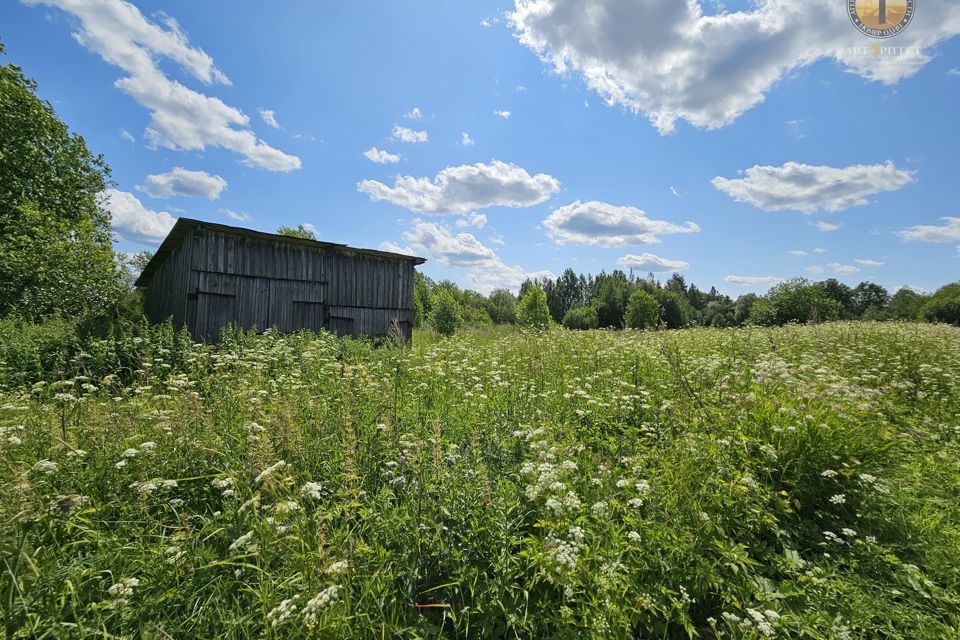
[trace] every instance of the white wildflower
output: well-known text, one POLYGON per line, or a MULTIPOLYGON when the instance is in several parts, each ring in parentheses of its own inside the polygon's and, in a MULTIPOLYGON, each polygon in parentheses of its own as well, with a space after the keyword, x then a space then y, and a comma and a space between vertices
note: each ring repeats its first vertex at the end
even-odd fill
POLYGON ((267 619, 272 627, 274 628, 281 624, 295 614, 298 607, 294 604, 297 598, 295 595, 293 598, 286 599, 280 602, 278 606, 271 610, 267 615, 267 619))
POLYGON ((308 482, 303 485, 300 492, 303 497, 308 497, 314 500, 320 500, 322 497, 322 485, 317 482, 308 482))
POLYGON ((341 587, 337 585, 333 585, 324 589, 306 603, 303 608, 303 615, 305 624, 308 628, 312 629, 316 626, 317 620, 322 611, 337 600, 341 587))
POLYGON ((845 494, 834 494, 829 500, 831 504, 840 505, 845 504, 847 500, 845 494))
POLYGON ((49 475, 57 471, 58 467, 57 463, 46 459, 36 462, 31 469, 35 472, 49 475))

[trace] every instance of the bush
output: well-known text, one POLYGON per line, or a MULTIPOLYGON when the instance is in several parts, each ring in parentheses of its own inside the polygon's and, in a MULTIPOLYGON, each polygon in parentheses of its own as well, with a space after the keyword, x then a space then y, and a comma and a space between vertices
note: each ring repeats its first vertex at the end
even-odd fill
POLYGON ((798 278, 781 283, 773 287, 765 298, 773 306, 773 322, 761 322, 757 324, 774 324, 783 325, 791 322, 802 323, 815 323, 840 319, 843 312, 842 304, 836 300, 830 298, 821 286, 809 283, 806 279, 798 278))
POLYGON ((550 324, 551 320, 549 308, 546 295, 539 285, 533 284, 526 292, 520 300, 517 306, 517 314, 518 322, 523 326, 535 328, 547 328, 550 324))
POLYGON ((598 317, 597 310, 591 306, 581 306, 572 308, 566 312, 562 320, 563 326, 569 329, 578 330, 583 330, 594 329, 598 327, 598 317))
POLYGON ((450 292, 445 289, 439 289, 436 295, 431 316, 431 326, 440 334, 446 336, 452 336, 459 329, 463 322, 462 313, 460 305, 450 292))
POLYGON ((490 294, 485 305, 486 310, 494 324, 512 324, 517 321, 516 312, 516 308, 517 302, 515 297, 508 289, 495 289, 490 294))
POLYGON ((659 318, 660 309, 660 305, 654 296, 641 289, 637 289, 631 294, 628 300, 625 318, 627 328, 642 329, 656 326, 659 318))
POLYGON ((944 286, 935 293, 926 301, 921 309, 922 318, 929 322, 941 322, 960 326, 960 282, 944 286))

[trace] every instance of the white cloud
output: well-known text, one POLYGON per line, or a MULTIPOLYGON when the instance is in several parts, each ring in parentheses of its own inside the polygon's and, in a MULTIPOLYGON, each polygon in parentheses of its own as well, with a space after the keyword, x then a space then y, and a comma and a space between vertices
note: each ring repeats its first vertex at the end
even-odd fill
POLYGON ((455 225, 459 228, 474 227, 481 229, 485 226, 488 220, 486 215, 475 212, 457 220, 455 225))
POLYGON ((700 231, 700 227, 691 221, 681 225, 648 218, 643 210, 628 206, 619 206, 597 201, 580 202, 579 200, 554 210, 543 222, 548 234, 556 243, 561 245, 569 243, 610 247, 620 247, 658 243, 660 235, 680 233, 695 233, 700 231))
POLYGON ((498 246, 502 246, 506 244, 505 240, 504 240, 502 235, 498 234, 492 234, 488 239, 491 243, 498 246))
POLYGON ((472 234, 463 232, 454 234, 447 225, 415 219, 410 229, 402 237, 416 253, 424 255, 442 266, 466 269, 466 281, 469 286, 485 294, 495 288, 504 287, 516 292, 527 277, 535 277, 518 265, 511 266, 506 264, 493 250, 483 244, 472 234))
POLYGON ((131 133, 125 129, 121 128, 119 131, 120 137, 124 140, 132 144, 134 144, 136 141, 135 137, 131 133))
POLYGON ((376 147, 371 147, 362 154, 369 160, 377 164, 397 163, 400 159, 399 155, 390 153, 384 150, 379 149, 376 147))
POLYGON ((820 254, 826 253, 828 251, 826 249, 822 248, 814 248, 813 251, 813 253, 820 254))
POLYGON ((151 121, 144 134, 151 146, 190 151, 202 151, 208 146, 221 147, 243 155, 245 164, 273 171, 290 171, 301 167, 300 159, 272 147, 258 138, 249 128, 249 118, 240 110, 216 98, 197 92, 170 78, 161 70, 160 59, 165 58, 175 63, 184 71, 205 84, 219 83, 229 85, 229 80, 214 64, 212 58, 201 49, 191 46, 186 35, 174 19, 164 14, 157 14, 159 23, 148 21, 135 6, 123 0, 24 0, 29 4, 44 4, 58 7, 80 18, 80 30, 73 35, 79 43, 127 73, 114 85, 150 111, 151 121))
POLYGON ((378 248, 383 251, 407 255, 415 255, 415 252, 408 246, 401 246, 395 242, 385 241, 380 244, 378 248))
POLYGON ((560 183, 552 176, 542 173, 531 176, 526 170, 513 164, 493 160, 489 164, 481 163, 448 167, 439 172, 433 180, 423 177, 397 176, 393 188, 375 180, 365 180, 358 183, 358 190, 369 195, 373 201, 385 200, 409 210, 430 214, 463 214, 473 210, 494 206, 525 207, 542 203, 559 189, 560 183))
POLYGON ((461 136, 461 145, 466 146, 473 146, 475 143, 468 133, 462 131, 461 136))
POLYGON ((817 265, 811 265, 805 269, 812 274, 818 275, 824 273, 824 267, 817 265))
POLYGON ((137 243, 147 245, 155 245, 164 239, 177 220, 169 213, 165 211, 158 212, 147 208, 131 193, 110 188, 101 193, 100 200, 102 205, 111 215, 112 228, 121 238, 137 243))
POLYGON ((791 255, 798 257, 802 257, 807 255, 807 252, 803 250, 791 250, 787 252, 791 255))
POLYGON ((227 208, 222 208, 217 212, 239 222, 247 222, 253 219, 248 213, 235 211, 231 209, 227 208))
POLYGON ((258 113, 265 124, 273 128, 277 129, 281 128, 276 118, 275 111, 270 109, 262 108, 258 109, 258 113))
POLYGON ((880 267, 885 265, 886 263, 882 261, 870 259, 854 259, 854 262, 863 266, 876 267, 880 267))
MULTIPOLYGON (((916 225, 897 233, 897 235, 906 241, 913 241, 933 243, 951 243, 956 242, 960 243, 960 217, 943 217, 944 224, 939 226, 933 225, 916 225)), ((960 255, 960 244, 958 244, 957 251, 959 257, 960 255)))
POLYGON ((671 192, 675 197, 682 198, 681 194, 675 187, 671 186, 669 188, 671 192))
POLYGON ((870 55, 865 44, 868 39, 854 32, 846 11, 846 3, 835 0, 808 0, 804 2, 754 0, 745 9, 706 16, 699 0, 515 0, 515 10, 509 15, 521 44, 532 50, 558 74, 578 73, 589 87, 611 104, 645 114, 661 133, 671 133, 677 119, 683 119, 698 127, 715 128, 729 124, 744 112, 760 103, 777 82, 796 70, 822 59, 831 59, 863 78, 891 84, 917 73, 932 57, 922 50, 960 33, 960 6, 952 0, 926 0, 908 29, 897 36, 897 47, 880 55, 870 55))
POLYGON ((689 268, 689 263, 681 260, 673 260, 662 258, 650 253, 644 253, 640 255, 628 254, 618 259, 618 264, 624 267, 647 272, 663 272, 683 270, 689 268))
POLYGON ((725 281, 735 284, 749 286, 771 286, 778 283, 783 282, 783 279, 775 276, 750 276, 728 275, 724 277, 725 281))
POLYGON ((803 131, 803 125, 806 119, 797 119, 785 121, 785 125, 789 136, 795 139, 802 139, 806 137, 803 131))
POLYGON ((748 203, 765 211, 796 210, 809 214, 819 210, 837 212, 853 206, 868 204, 866 196, 884 191, 896 191, 914 180, 911 172, 897 169, 892 162, 873 165, 854 165, 843 168, 807 165, 795 162, 788 162, 780 167, 758 165, 746 170, 744 178, 730 179, 717 176, 712 180, 712 184, 738 201, 748 203))
POLYGON ((409 128, 400 126, 395 124, 391 132, 391 137, 396 140, 406 143, 423 143, 428 141, 428 131, 416 131, 409 128))
POLYGON ((404 114, 405 118, 413 120, 422 120, 422 113, 419 107, 414 106, 409 112, 404 114))
POLYGON ((147 175, 144 185, 138 185, 136 188, 154 198, 167 198, 175 196, 202 197, 212 200, 218 199, 223 190, 227 188, 227 181, 219 175, 213 175, 203 171, 188 170, 181 167, 176 167, 167 173, 147 175))
POLYGON ((946 72, 950 75, 960 76, 960 67, 955 67, 957 68, 952 68, 946 72))
POLYGON ((849 265, 837 263, 828 263, 826 266, 833 270, 835 274, 844 275, 851 275, 862 270, 854 265, 849 265))
POLYGON ((823 232, 830 232, 835 231, 842 228, 843 224, 837 224, 831 223, 824 221, 816 221, 810 223, 823 232))
POLYGON ((485 28, 489 28, 493 25, 492 24, 487 18, 483 18, 480 23, 480 27, 481 26, 485 28))
POLYGON ((507 110, 495 110, 494 114, 506 120, 510 118, 511 114, 511 112, 507 110))

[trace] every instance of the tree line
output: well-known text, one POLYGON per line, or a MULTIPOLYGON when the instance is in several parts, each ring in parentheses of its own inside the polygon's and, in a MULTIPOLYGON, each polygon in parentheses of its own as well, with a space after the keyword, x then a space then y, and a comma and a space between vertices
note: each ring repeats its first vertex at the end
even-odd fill
POLYGON ((518 324, 528 326, 561 325, 570 329, 631 328, 737 327, 747 325, 780 325, 790 323, 812 323, 839 320, 889 320, 943 322, 960 325, 960 283, 948 284, 932 294, 926 294, 904 287, 891 294, 885 287, 872 282, 862 282, 853 287, 832 278, 814 283, 800 277, 777 284, 764 295, 748 293, 734 299, 712 288, 706 292, 677 272, 661 283, 651 274, 642 279, 620 270, 595 275, 578 274, 568 267, 558 278, 542 278, 524 281, 517 296, 506 289, 495 289, 487 296, 468 289, 462 289, 448 279, 437 283, 418 271, 414 291, 414 323, 416 327, 431 326, 441 333, 450 334, 462 325, 518 324))

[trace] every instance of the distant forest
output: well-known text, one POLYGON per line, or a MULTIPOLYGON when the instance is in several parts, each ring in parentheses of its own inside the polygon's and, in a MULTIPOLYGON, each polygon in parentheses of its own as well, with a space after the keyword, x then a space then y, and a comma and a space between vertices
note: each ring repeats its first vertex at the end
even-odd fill
POLYGON ((960 283, 948 284, 931 295, 904 288, 892 293, 877 283, 862 282, 853 288, 833 278, 816 282, 800 278, 776 284, 766 295, 744 294, 735 299, 720 293, 713 286, 706 292, 676 272, 665 281, 658 281, 652 273, 643 279, 619 270, 596 275, 578 274, 568 267, 557 279, 543 278, 524 282, 517 297, 505 289, 495 289, 488 296, 458 286, 450 281, 436 282, 418 272, 415 283, 414 320, 417 327, 432 325, 444 332, 452 317, 454 328, 461 325, 557 323, 572 329, 611 328, 679 328, 696 326, 729 327, 748 325, 774 325, 842 320, 911 320, 960 324, 960 283))

